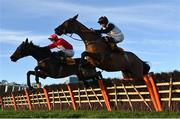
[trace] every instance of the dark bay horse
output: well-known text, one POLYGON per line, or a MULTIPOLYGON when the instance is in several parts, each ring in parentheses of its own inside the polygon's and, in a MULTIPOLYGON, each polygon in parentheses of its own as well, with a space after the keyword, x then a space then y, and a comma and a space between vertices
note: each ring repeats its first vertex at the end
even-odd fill
POLYGON ((142 79, 142 77, 148 73, 150 69, 150 66, 139 58, 133 53, 132 52, 124 51, 124 53, 121 52, 123 51, 119 49, 119 52, 112 52, 111 49, 107 43, 103 40, 101 36, 98 35, 78 21, 77 20, 78 15, 75 16, 65 21, 55 29, 55 33, 58 35, 60 35, 70 33, 74 33, 80 36, 84 43, 86 48, 86 50, 83 54, 82 52, 82 58, 83 58, 88 55, 87 59, 91 64, 101 69, 108 71, 108 72, 113 71, 121 71, 126 74, 130 74, 130 77, 136 79, 142 79))
MULTIPOLYGON (((27 38, 25 42, 24 40, 17 48, 10 58, 11 58, 11 60, 15 62, 20 59, 27 56, 31 56, 37 60, 37 65, 34 69, 33 71, 28 71, 27 74, 27 84, 31 90, 32 88, 30 82, 30 75, 35 75, 35 79, 37 84, 39 84, 39 77, 43 78, 45 79, 46 77, 57 78, 61 78, 69 76, 74 74, 77 75, 78 79, 80 80, 84 80, 84 78, 92 78, 96 75, 95 72, 95 68, 86 66, 89 68, 90 68, 91 74, 88 75, 90 76, 85 75, 87 76, 82 75, 82 71, 79 69, 79 65, 81 60, 80 58, 75 58, 75 64, 71 65, 65 64, 61 64, 59 59, 56 58, 52 56, 52 52, 49 49, 41 47, 35 45, 31 42, 30 41, 29 43, 27 38)), ((86 64, 85 62, 84 64, 86 64)))

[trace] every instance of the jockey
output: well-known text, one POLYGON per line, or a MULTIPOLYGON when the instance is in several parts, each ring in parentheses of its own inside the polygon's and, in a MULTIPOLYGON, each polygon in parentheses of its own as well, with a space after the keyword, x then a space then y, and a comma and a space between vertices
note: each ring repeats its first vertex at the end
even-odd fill
POLYGON ((96 34, 100 34, 104 33, 108 35, 106 37, 105 35, 105 40, 110 43, 115 45, 111 45, 112 49, 114 49, 114 47, 117 47, 116 44, 123 41, 124 40, 124 36, 120 29, 115 25, 113 23, 109 23, 108 18, 105 16, 103 16, 99 18, 98 22, 101 26, 101 29, 99 30, 94 30, 94 32, 98 33, 96 34))
POLYGON ((70 58, 74 56, 74 53, 73 46, 68 42, 64 39, 62 38, 58 38, 56 34, 51 34, 49 38, 48 39, 53 42, 53 43, 47 46, 45 46, 49 49, 57 48, 61 50, 58 52, 58 56, 59 55, 63 57, 62 61, 64 62, 66 59, 66 57, 69 57, 70 58))

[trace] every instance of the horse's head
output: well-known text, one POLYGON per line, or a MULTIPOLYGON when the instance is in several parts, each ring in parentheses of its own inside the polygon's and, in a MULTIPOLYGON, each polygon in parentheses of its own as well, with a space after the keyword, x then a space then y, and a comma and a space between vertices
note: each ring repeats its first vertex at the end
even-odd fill
POLYGON ((76 28, 75 23, 78 16, 77 14, 75 17, 74 15, 74 17, 67 20, 60 25, 56 28, 55 27, 55 32, 58 36, 59 35, 70 33, 76 33, 78 29, 76 28))
POLYGON ((28 50, 29 44, 31 44, 32 42, 29 43, 27 38, 26 40, 21 43, 17 48, 15 52, 11 55, 10 59, 12 59, 10 60, 15 62, 21 58, 29 55, 28 50))

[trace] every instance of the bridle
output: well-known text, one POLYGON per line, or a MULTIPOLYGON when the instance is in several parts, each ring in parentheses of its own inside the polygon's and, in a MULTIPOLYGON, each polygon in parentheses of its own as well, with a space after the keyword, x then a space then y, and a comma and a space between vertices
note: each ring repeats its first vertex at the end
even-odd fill
MULTIPOLYGON (((81 39, 73 37, 73 34, 75 33, 68 33, 71 35, 67 35, 65 32, 65 31, 64 29, 63 34, 77 41, 84 41, 81 39)), ((78 32, 94 32, 91 30, 81 30, 78 32)))
POLYGON ((73 34, 72 32, 70 35, 64 34, 67 36, 77 41, 84 41, 81 39, 79 39, 72 36, 73 34))

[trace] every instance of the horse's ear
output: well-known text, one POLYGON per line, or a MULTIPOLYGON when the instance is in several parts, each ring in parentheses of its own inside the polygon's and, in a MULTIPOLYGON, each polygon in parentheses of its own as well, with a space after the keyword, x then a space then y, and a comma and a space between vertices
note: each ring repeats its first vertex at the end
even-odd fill
POLYGON ((28 43, 28 38, 26 38, 25 43, 28 43))
POLYGON ((78 14, 76 15, 72 18, 72 20, 76 20, 78 18, 78 14))
POLYGON ((33 45, 32 41, 30 41, 30 44, 33 45))

